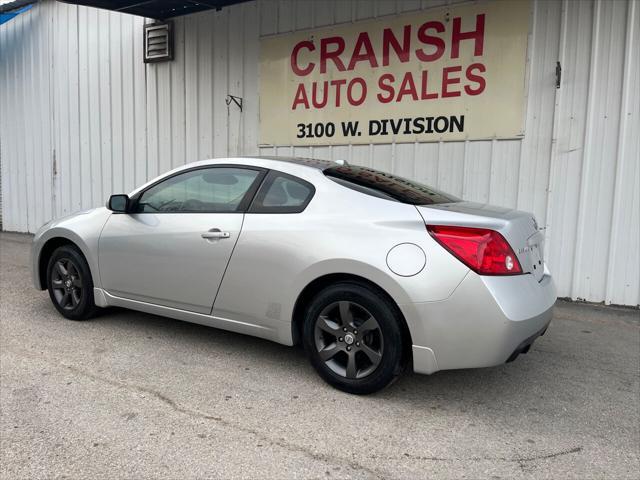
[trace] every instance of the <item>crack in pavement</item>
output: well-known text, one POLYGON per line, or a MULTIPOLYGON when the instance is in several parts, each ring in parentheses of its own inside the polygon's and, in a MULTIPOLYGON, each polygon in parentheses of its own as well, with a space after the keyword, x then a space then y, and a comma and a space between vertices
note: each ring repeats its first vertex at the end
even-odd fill
MULTIPOLYGON (((101 383, 126 390, 149 394, 177 412, 194 418, 214 421, 228 428, 252 435, 269 444, 294 452, 300 453, 314 460, 333 465, 348 465, 352 470, 365 472, 374 478, 381 480, 389 478, 388 474, 379 472, 363 465, 352 459, 347 459, 319 453, 305 447, 287 442, 283 439, 274 439, 254 429, 226 420, 219 416, 215 416, 182 406, 174 400, 157 390, 112 379, 98 375, 92 372, 58 360, 58 365, 77 374, 101 383)), ((13 353, 31 358, 35 358, 48 363, 47 359, 29 352, 12 348, 13 353)))
MULTIPOLYGON (((535 462, 539 460, 549 459, 580 452, 583 450, 583 446, 579 446, 568 449, 562 450, 556 452, 525 457, 517 457, 513 458, 501 457, 491 457, 487 456, 483 457, 478 456, 465 458, 422 456, 418 456, 405 453, 403 458, 426 461, 440 461, 444 462, 465 461, 500 461, 520 464, 530 462, 535 462)), ((389 460, 401 460, 403 457, 383 457, 372 455, 370 459, 378 459, 383 458, 389 460)))

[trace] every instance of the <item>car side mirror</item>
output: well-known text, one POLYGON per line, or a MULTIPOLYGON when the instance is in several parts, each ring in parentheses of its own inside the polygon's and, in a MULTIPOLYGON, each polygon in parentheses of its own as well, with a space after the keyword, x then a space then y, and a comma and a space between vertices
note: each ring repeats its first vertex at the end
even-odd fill
POLYGON ((118 213, 127 213, 129 210, 129 206, 130 200, 127 194, 116 194, 115 195, 111 195, 107 203, 107 208, 112 211, 118 213))

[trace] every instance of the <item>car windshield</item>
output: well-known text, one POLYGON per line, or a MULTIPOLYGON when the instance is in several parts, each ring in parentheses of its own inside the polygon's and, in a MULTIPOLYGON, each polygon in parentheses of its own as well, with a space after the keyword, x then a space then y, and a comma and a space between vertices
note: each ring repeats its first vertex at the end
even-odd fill
POLYGON ((458 198, 425 185, 408 179, 370 168, 350 165, 342 165, 325 169, 324 174, 332 180, 346 187, 369 195, 414 205, 428 205, 457 202, 461 200, 458 198))

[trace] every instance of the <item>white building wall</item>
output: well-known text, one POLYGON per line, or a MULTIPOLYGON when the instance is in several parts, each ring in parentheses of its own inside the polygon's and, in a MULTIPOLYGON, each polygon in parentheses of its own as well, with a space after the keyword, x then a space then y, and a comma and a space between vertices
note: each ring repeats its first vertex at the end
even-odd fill
POLYGON ((142 62, 142 18, 47 0, 0 27, 0 140, 3 229, 32 232, 51 218, 102 204, 111 193, 123 192, 171 168, 197 159, 244 154, 282 154, 345 159, 411 177, 470 200, 500 204, 534 212, 547 234, 546 258, 558 284, 560 296, 625 305, 640 304, 640 37, 640 6, 637 0, 532 1, 533 12, 529 46, 526 133, 523 140, 505 140, 375 145, 337 145, 325 147, 258 146, 258 66, 260 37, 454 3, 443 0, 358 1, 354 0, 263 0, 175 19, 175 61, 146 65, 142 62), (244 98, 244 111, 224 104, 227 93, 244 98), (555 65, 559 59, 563 67, 562 88, 555 89, 555 65))

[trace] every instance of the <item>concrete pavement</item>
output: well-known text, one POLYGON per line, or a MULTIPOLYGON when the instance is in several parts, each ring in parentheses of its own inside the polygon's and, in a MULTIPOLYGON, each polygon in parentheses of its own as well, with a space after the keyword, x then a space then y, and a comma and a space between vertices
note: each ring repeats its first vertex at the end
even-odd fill
POLYGON ((640 326, 638 310, 597 307, 558 302, 550 328, 528 353, 512 363, 497 368, 441 372, 431 376, 406 374, 392 387, 373 396, 356 397, 331 389, 314 373, 301 350, 227 332, 115 308, 88 322, 71 322, 58 315, 46 294, 31 287, 28 253, 30 236, 2 233, 0 241, 0 478, 35 478, 449 478, 636 478, 640 469, 639 399, 640 326))

